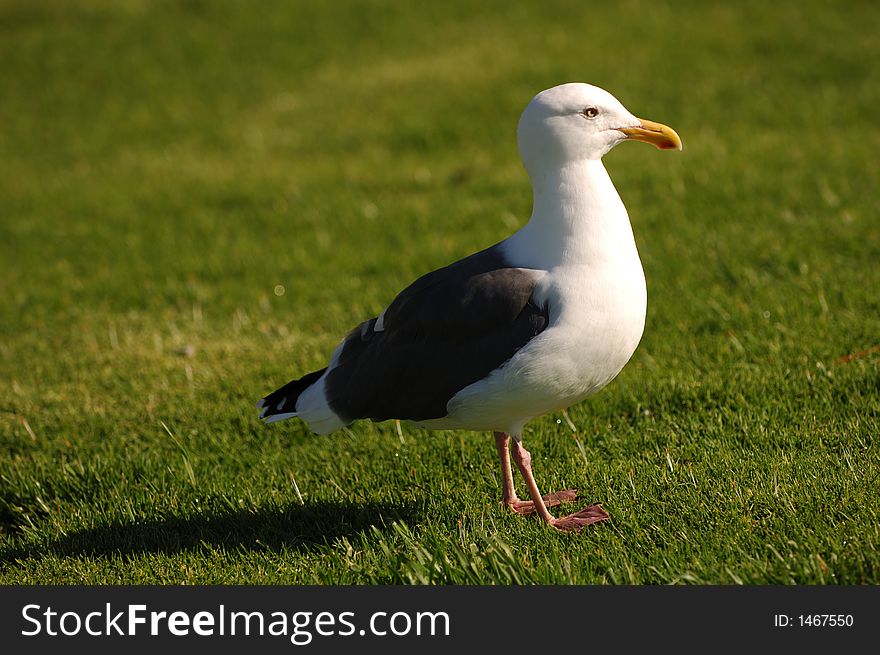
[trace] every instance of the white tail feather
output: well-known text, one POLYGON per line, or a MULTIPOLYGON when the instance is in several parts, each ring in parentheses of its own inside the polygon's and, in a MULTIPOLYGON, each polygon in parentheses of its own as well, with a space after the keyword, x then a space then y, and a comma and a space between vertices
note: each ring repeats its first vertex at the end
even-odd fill
POLYGON ((292 412, 288 413, 278 414, 273 415, 263 418, 265 423, 271 423, 290 418, 295 417, 298 415, 296 412, 292 412))

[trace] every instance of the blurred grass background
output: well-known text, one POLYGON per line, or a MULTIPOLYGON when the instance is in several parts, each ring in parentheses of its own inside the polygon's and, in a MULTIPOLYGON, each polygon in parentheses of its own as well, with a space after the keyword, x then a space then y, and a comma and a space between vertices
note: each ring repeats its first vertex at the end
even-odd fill
POLYGON ((880 82, 880 10, 873 2, 664 2, 578 3, 212 2, 3 0, 0 11, 0 582, 9 583, 668 583, 878 583, 880 428, 880 229, 877 218, 880 82), (636 114, 668 123, 683 136, 685 151, 674 155, 628 143, 605 159, 631 215, 650 290, 646 336, 629 367, 602 394, 570 410, 575 435, 560 415, 535 420, 525 434, 543 488, 577 485, 587 500, 603 502, 613 521, 577 536, 559 535, 499 509, 500 479, 490 436, 359 423, 332 437, 315 437, 296 422, 266 427, 255 420, 254 400, 292 377, 321 366, 344 331, 380 310, 414 277, 502 239, 526 221, 532 197, 514 142, 519 113, 536 91, 567 81, 585 81, 607 88, 636 114))

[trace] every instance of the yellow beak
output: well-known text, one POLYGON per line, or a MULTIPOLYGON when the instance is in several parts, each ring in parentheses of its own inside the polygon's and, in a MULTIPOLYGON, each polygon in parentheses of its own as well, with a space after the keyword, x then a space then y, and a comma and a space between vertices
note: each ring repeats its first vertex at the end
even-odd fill
POLYGON ((644 119, 639 119, 641 126, 618 129, 630 139, 646 142, 652 144, 661 149, 673 149, 682 150, 682 141, 676 132, 671 128, 663 124, 644 119))

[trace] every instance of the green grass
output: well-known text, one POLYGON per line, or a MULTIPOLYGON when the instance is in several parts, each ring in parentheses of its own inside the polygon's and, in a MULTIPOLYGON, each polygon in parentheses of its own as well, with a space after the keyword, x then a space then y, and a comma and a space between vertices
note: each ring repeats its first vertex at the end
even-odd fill
POLYGON ((432 3, 423 9, 390 2, 192 2, 7 0, 0 7, 0 567, 1 583, 880 583, 880 352, 859 353, 880 344, 880 228, 877 221, 880 137, 880 12, 872 2, 734 3, 432 3), (682 154, 627 143, 605 159, 633 220, 650 290, 646 334, 632 362, 607 390, 570 410, 575 436, 560 415, 534 420, 524 434, 542 487, 578 486, 586 500, 602 502, 613 520, 579 535, 561 535, 499 509, 500 475, 491 436, 359 422, 332 437, 316 437, 297 422, 263 426, 252 405, 263 392, 323 364, 343 331, 377 312, 412 278, 507 236, 529 216, 531 196, 513 138, 519 113, 535 91, 572 79, 607 87, 636 114, 671 124, 685 140, 682 154))

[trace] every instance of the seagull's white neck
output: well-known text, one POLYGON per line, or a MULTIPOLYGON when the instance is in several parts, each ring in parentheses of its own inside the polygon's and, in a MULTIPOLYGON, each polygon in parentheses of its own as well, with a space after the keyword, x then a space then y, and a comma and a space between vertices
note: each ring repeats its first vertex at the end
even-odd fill
POLYGON ((601 160, 579 160, 568 162, 560 167, 548 167, 540 172, 530 172, 534 196, 533 213, 528 223, 504 243, 505 251, 513 264, 518 266, 547 269, 570 264, 587 264, 602 265, 605 261, 633 257, 638 258, 627 212, 601 160))

